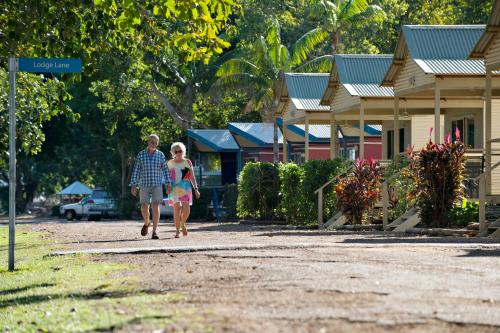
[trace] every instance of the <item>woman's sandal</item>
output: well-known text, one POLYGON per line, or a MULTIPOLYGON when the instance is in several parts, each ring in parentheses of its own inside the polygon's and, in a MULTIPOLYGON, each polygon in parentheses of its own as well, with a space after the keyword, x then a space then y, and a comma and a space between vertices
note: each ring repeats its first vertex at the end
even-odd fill
POLYGON ((183 225, 182 228, 182 232, 183 236, 187 236, 188 234, 188 233, 187 229, 185 225, 183 225))
POLYGON ((180 233, 179 229, 177 229, 175 234, 174 238, 179 238, 180 233))

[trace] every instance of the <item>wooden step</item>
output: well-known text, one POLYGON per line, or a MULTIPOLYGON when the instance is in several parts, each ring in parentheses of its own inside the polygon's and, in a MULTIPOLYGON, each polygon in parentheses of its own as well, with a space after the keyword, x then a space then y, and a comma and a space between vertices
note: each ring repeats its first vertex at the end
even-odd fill
POLYGON ((405 222, 408 218, 412 216, 416 213, 418 212, 417 208, 413 207, 406 211, 406 212, 391 223, 388 226, 388 228, 395 228, 405 222))
POLYGON ((323 224, 323 228, 326 229, 331 228, 335 228, 343 225, 348 222, 347 221, 346 217, 340 212, 339 212, 336 214, 325 223, 323 224))
POLYGON ((406 219, 406 221, 405 221, 396 227, 393 231, 396 232, 405 232, 409 229, 414 227, 420 223, 420 219, 418 211, 411 216, 406 219))

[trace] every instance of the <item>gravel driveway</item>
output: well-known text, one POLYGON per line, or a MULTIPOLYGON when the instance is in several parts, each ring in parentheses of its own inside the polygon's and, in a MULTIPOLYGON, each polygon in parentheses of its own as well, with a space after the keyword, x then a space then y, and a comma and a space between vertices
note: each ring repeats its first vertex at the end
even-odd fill
MULTIPOLYGON (((477 238, 451 238, 405 237, 379 232, 320 232, 312 230, 291 230, 276 226, 203 223, 190 223, 188 236, 174 239, 172 223, 161 223, 159 231, 160 240, 152 240, 139 235, 141 223, 137 221, 88 222, 71 223, 46 221, 42 223, 29 224, 32 229, 45 231, 65 250, 147 249, 146 253, 97 255, 94 260, 133 263, 140 268, 127 274, 142 278, 146 273, 145 288, 154 292, 182 292, 187 298, 174 305, 183 309, 198 308, 201 323, 217 332, 470 332, 500 332, 500 242, 477 238), (231 250, 213 250, 214 246, 222 248, 231 246, 231 250)), ((183 325, 176 328, 167 330, 183 330, 183 325)))

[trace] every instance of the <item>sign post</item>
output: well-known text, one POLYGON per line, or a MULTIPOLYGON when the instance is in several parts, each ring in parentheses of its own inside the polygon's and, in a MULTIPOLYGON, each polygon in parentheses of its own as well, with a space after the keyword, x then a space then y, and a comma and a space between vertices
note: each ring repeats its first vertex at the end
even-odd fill
POLYGON ((81 59, 62 59, 56 58, 52 59, 46 58, 21 58, 9 57, 9 84, 10 88, 9 99, 9 252, 8 267, 9 271, 14 271, 15 229, 16 205, 16 120, 15 107, 16 91, 15 86, 16 76, 16 72, 47 73, 80 73, 82 69, 82 64, 81 59))
POLYGON ((15 99, 15 85, 17 66, 17 59, 13 57, 9 57, 9 87, 10 91, 9 96, 9 260, 8 267, 9 271, 14 271, 14 255, 15 233, 15 213, 16 203, 15 199, 16 193, 16 130, 15 99))

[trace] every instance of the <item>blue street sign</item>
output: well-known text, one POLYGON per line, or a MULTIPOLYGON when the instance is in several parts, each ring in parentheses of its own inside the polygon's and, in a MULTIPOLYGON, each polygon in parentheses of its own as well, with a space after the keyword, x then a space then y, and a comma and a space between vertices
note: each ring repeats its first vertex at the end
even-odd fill
POLYGON ((80 73, 82 70, 82 63, 81 59, 71 58, 18 58, 18 71, 21 72, 44 73, 80 73))

